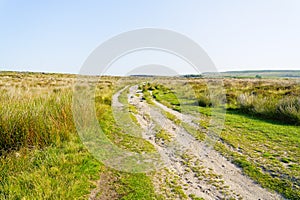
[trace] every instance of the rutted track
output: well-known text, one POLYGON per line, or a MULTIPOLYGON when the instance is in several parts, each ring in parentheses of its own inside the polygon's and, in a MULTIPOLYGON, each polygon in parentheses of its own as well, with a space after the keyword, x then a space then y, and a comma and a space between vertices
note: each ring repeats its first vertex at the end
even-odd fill
MULTIPOLYGON (((207 146, 197 140, 187 132, 184 128, 165 117, 160 111, 163 110, 171 113, 183 121, 193 126, 197 126, 193 121, 193 116, 185 115, 170 109, 155 101, 155 106, 147 104, 145 101, 142 101, 142 93, 139 97, 135 95, 137 90, 137 86, 129 87, 128 102, 136 107, 138 112, 135 116, 138 122, 144 131, 142 134, 143 138, 151 142, 160 153, 165 155, 164 157, 168 158, 167 163, 166 170, 162 170, 153 177, 154 182, 157 187, 157 192, 169 199, 176 199, 186 198, 190 195, 201 197, 205 199, 278 199, 282 199, 278 194, 272 193, 261 187, 241 172, 241 170, 223 157, 217 152, 211 149, 207 150, 207 146), (155 135, 162 129, 170 135, 171 141, 166 141, 160 138, 155 135), (172 195, 172 183, 174 187, 179 188, 181 192, 177 195, 172 195)), ((119 91, 114 95, 112 105, 118 107, 122 105, 117 98, 122 93, 119 91)))

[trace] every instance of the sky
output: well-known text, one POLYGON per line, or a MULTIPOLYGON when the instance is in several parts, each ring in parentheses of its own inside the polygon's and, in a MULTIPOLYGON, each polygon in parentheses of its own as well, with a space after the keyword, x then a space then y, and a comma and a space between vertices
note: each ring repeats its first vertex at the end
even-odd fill
MULTIPOLYGON (((202 47, 214 63, 218 71, 271 69, 282 70, 289 69, 300 70, 300 0, 294 0, 208 0, 148 0, 100 0, 96 1, 88 0, 41 1, 35 0, 0 0, 0 70, 57 72, 66 73, 78 73, 83 64, 92 51, 104 42, 114 36, 127 31, 142 28, 156 28, 172 30, 187 36, 202 47)), ((174 65, 178 74, 193 73, 183 63, 173 56, 156 53, 141 52, 120 59, 114 63, 109 71, 110 74, 120 74, 132 70, 127 67, 143 66, 151 64, 166 65, 174 65), (139 59, 140 63, 134 60, 139 59)))

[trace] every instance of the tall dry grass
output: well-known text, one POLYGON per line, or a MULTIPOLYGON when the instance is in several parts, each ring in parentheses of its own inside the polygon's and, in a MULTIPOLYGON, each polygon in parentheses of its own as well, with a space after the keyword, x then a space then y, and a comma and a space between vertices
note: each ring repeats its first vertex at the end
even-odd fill
POLYGON ((0 78, 0 150, 0 154, 6 151, 17 150, 23 147, 32 148, 40 148, 52 144, 57 144, 70 138, 70 135, 75 133, 75 129, 73 121, 71 109, 72 95, 72 85, 73 79, 69 76, 55 75, 51 74, 29 73, 2 72, 0 78))
POLYGON ((51 144, 55 144, 68 139, 71 133, 75 130, 72 117, 71 106, 71 101, 72 97, 70 91, 63 91, 59 92, 49 92, 49 94, 36 94, 20 92, 9 93, 7 92, 0 94, 0 150, 3 151, 19 149, 21 147, 42 147, 51 144))
POLYGON ((271 96, 272 97, 263 97, 252 95, 247 94, 243 94, 239 96, 237 101, 241 110, 246 113, 258 114, 268 118, 271 118, 279 120, 290 123, 300 124, 300 98, 298 97, 292 96, 288 96, 281 99, 277 99, 271 96))
MULTIPOLYGON (((224 79, 224 88, 226 92, 226 100, 227 108, 237 110, 246 114, 259 115, 265 118, 279 120, 285 123, 294 124, 300 124, 300 85, 298 79, 224 79)), ((209 80, 203 79, 199 79, 195 80, 190 80, 190 84, 192 85, 194 90, 197 95, 199 106, 205 107, 214 105, 214 98, 209 95, 207 84, 209 80)))

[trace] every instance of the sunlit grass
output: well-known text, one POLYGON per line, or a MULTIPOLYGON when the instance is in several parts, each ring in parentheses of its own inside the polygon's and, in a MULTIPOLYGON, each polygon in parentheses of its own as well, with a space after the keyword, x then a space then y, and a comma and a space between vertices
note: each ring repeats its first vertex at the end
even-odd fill
MULTIPOLYGON (((92 189, 97 187, 97 181, 102 173, 112 173, 112 177, 118 182, 108 182, 119 197, 125 199, 152 199, 156 197, 150 177, 145 174, 133 174, 120 172, 107 168, 92 156, 81 142, 76 131, 71 110, 72 98, 72 88, 76 76, 69 75, 30 73, 2 72, 0 76, 0 114, 0 148, 1 152, 0 163, 0 199, 88 199, 92 189)), ((142 139, 126 135, 115 125, 111 111, 111 97, 114 91, 113 86, 118 79, 114 77, 104 77, 97 86, 95 97, 98 118, 106 134, 115 142, 121 146, 137 152, 153 151, 153 146, 142 139)))
MULTIPOLYGON (((298 121, 297 117, 300 113, 297 96, 300 90, 299 84, 292 80, 287 80, 282 83, 275 80, 248 80, 225 80, 225 88, 227 91, 227 109, 225 124, 220 136, 220 141, 216 144, 215 149, 243 169, 243 172, 263 186, 279 192, 289 199, 300 199, 300 156, 300 131, 299 126, 292 125, 298 121), (256 98, 255 101, 248 102, 248 108, 245 109, 239 98, 244 94, 250 94, 254 95, 250 98, 256 98), (291 95, 286 98, 286 94, 291 95), (285 120, 278 120, 283 118, 285 120)), ((199 122, 204 128, 209 128, 212 111, 211 105, 207 101, 205 80, 196 80, 190 81, 198 96, 203 103, 196 105, 183 105, 188 114, 193 114, 199 112, 202 114, 199 122), (203 99, 205 96, 205 103, 203 99)), ((161 91, 153 92, 160 95, 153 96, 156 100, 170 108, 174 108, 166 101, 171 99, 166 87, 161 91)), ((179 102, 187 102, 187 97, 177 95, 179 102)), ((193 135, 189 127, 181 123, 184 128, 193 135)), ((174 116, 167 117, 174 121, 174 116)))

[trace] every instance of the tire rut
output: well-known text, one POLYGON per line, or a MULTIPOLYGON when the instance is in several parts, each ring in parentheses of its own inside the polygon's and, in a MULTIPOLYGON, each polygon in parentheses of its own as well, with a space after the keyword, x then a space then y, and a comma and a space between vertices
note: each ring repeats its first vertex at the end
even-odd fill
MULTIPOLYGON (((160 153, 165 155, 166 161, 166 168, 161 170, 155 174, 153 178, 158 193, 162 194, 167 199, 192 199, 195 197, 201 197, 205 199, 283 199, 278 194, 270 192, 260 186, 244 175, 240 169, 223 157, 217 152, 196 139, 191 135, 181 126, 168 119, 162 114, 161 109, 174 115, 178 118, 194 127, 198 127, 201 131, 204 129, 194 122, 195 118, 192 116, 183 114, 168 108, 158 102, 154 101, 154 105, 150 105, 143 100, 143 94, 136 95, 137 86, 133 86, 129 88, 128 102, 137 108, 138 112, 134 114, 143 131, 142 137, 150 142, 160 153), (164 130, 170 138, 170 142, 158 136, 160 130, 164 130)), ((120 91, 113 96, 113 101, 118 101, 118 96, 120 91)), ((114 104, 120 106, 121 102, 114 104)))

